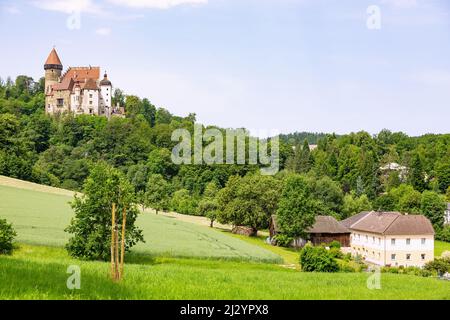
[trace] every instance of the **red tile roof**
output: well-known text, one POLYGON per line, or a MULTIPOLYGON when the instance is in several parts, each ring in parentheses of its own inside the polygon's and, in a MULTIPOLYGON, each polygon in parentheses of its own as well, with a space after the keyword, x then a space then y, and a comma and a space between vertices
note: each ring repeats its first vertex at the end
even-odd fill
POLYGON ((62 82, 55 84, 52 87, 53 90, 57 91, 66 90, 70 90, 70 92, 73 88, 75 83, 72 78, 64 78, 62 82))
POLYGON ((82 83, 82 87, 83 89, 92 90, 97 90, 99 89, 95 80, 91 78, 88 78, 84 84, 84 86, 82 83))
POLYGON ((78 81, 83 82, 87 79, 94 79, 96 82, 100 77, 100 67, 68 67, 70 68, 66 71, 62 77, 63 79, 67 78, 71 78, 75 80, 73 81, 78 81))
POLYGON ((48 57, 45 63, 45 65, 61 65, 62 67, 62 64, 56 51, 55 48, 53 48, 48 57))
POLYGON ((349 227, 351 230, 388 235, 434 235, 434 229, 429 219, 422 215, 404 215, 398 212, 369 212, 368 214, 362 215, 359 220, 353 222, 349 227))

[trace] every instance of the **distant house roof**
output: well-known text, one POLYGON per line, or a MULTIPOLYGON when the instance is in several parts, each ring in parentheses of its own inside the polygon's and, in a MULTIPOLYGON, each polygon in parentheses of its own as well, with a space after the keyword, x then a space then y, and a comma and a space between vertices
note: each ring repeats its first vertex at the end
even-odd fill
MULTIPOLYGON (((307 230, 307 233, 328 233, 333 234, 350 233, 351 231, 340 223, 334 217, 330 216, 316 216, 316 220, 312 227, 307 230)), ((277 216, 272 214, 272 222, 274 231, 278 232, 282 232, 277 222, 277 216)))
MULTIPOLYGON (((398 212, 376 212, 372 211, 364 214, 363 213, 359 214, 359 219, 355 218, 353 223, 348 228, 352 230, 387 235, 434 235, 434 229, 429 219, 422 215, 404 215, 398 212)), ((351 222, 347 219, 343 223, 347 225, 351 222)))
POLYGON ((388 163, 380 168, 380 170, 396 170, 398 171, 405 170, 408 168, 406 167, 394 162, 391 163, 388 163))

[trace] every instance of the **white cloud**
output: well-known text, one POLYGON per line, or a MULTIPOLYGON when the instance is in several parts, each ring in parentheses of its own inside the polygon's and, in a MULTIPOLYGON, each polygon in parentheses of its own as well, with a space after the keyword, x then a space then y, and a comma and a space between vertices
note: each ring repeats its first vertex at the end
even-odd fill
POLYGON ((98 35, 103 36, 107 36, 111 34, 111 29, 106 27, 102 27, 104 28, 99 28, 94 32, 98 35))
POLYGON ((207 4, 209 0, 107 0, 113 4, 120 5, 135 8, 146 8, 167 9, 180 5, 200 5, 207 4))
POLYGON ((96 4, 91 0, 40 0, 31 2, 37 7, 41 9, 60 12, 64 13, 69 14, 76 12, 94 13, 97 14, 102 12, 101 7, 96 4))

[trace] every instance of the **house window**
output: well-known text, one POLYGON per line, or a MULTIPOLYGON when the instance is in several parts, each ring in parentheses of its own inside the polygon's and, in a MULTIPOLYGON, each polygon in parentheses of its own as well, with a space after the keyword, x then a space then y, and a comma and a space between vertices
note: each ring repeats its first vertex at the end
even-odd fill
POLYGON ((381 238, 378 238, 378 243, 381 244, 381 238))
POLYGON ((395 238, 392 238, 391 241, 391 245, 395 245, 395 238))
POLYGON ((57 105, 59 106, 63 106, 64 102, 64 99, 60 98, 58 99, 57 100, 57 105))
POLYGON ((91 101, 89 101, 89 104, 92 105, 94 103, 91 101))
POLYGON ((424 245, 426 242, 426 238, 422 238, 421 240, 421 244, 424 245))
POLYGON ((391 254, 391 260, 395 261, 396 257, 396 254, 391 254))
POLYGON ((406 254, 406 260, 410 260, 411 258, 411 254, 406 254))
POLYGON ((372 242, 374 243, 375 242, 375 238, 374 236, 372 240, 374 240, 372 242))
POLYGON ((406 244, 409 245, 410 245, 410 243, 411 239, 409 238, 406 239, 406 244))
POLYGON ((89 98, 92 98, 93 96, 93 94, 89 94, 89 98))
POLYGON ((424 260, 425 260, 426 256, 425 254, 421 254, 421 259, 424 260))
POLYGON ((366 243, 368 240, 368 236, 366 234, 366 238, 365 236, 366 239, 366 243))

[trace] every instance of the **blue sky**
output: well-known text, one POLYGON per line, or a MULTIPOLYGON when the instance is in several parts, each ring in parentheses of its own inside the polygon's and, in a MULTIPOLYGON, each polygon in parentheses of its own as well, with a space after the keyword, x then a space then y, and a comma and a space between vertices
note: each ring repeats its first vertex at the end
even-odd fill
POLYGON ((362 130, 375 133, 384 128, 416 135, 430 132, 449 133, 450 120, 450 3, 445 0, 334 0, 50 0, 0 0, 0 36, 3 44, 0 53, 0 78, 27 74, 37 79, 43 75, 43 63, 55 44, 64 66, 97 65, 108 72, 114 86, 122 89, 127 93, 149 98, 153 103, 179 115, 195 112, 200 122, 225 127, 239 127, 286 132, 301 131, 318 131, 344 133, 362 130), (367 8, 374 4, 380 9, 381 29, 374 30, 367 27, 367 8))

